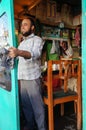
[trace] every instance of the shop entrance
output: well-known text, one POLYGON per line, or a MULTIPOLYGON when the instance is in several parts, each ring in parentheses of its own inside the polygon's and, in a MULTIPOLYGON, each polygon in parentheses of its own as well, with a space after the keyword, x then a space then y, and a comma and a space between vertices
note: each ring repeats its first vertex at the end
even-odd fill
MULTIPOLYGON (((7 64, 5 64, 9 66, 2 65, 2 57, 5 53, 7 51, 3 49, 5 46, 5 49, 9 47, 10 46, 16 46, 15 36, 14 21, 14 12, 13 7, 14 9, 13 0, 9 0, 9 3, 8 0, 0 0, 0 54, 1 52, 0 57, 0 130, 20 130, 20 125, 19 110, 19 106, 18 89, 17 74, 17 70, 16 63, 14 67, 12 63, 11 66, 7 64), (6 68, 7 66, 7 70, 6 68)), ((86 130, 86 124, 85 126, 86 116, 86 104, 85 106, 86 98, 86 81, 85 83, 86 77, 86 58, 85 60, 86 54, 86 18, 86 1, 84 0, 83 0, 82 5, 82 41, 82 129, 85 130, 86 130)))

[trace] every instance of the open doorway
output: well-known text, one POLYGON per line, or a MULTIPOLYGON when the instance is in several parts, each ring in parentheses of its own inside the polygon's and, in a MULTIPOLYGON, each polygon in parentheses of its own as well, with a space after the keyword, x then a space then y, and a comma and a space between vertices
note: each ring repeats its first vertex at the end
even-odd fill
MULTIPOLYGON (((71 0, 70 2, 66 0, 65 2, 64 0, 60 1, 59 0, 57 1, 53 0, 49 1, 45 1, 39 0, 35 1, 33 0, 29 2, 25 1, 17 1, 15 0, 14 3, 15 24, 16 30, 15 29, 17 37, 17 39, 20 32, 20 25, 22 18, 28 16, 34 19, 36 23, 37 27, 36 29, 36 33, 37 35, 41 35, 45 40, 51 40, 54 38, 58 38, 58 40, 61 36, 61 39, 70 38, 70 43, 73 48, 74 53, 74 57, 78 57, 81 58, 81 30, 82 26, 81 19, 81 1, 77 1, 71 0), (76 34, 76 38, 75 40, 75 36, 76 34), (78 34, 77 32, 78 29, 78 34), (45 9, 46 7, 46 11, 45 9), (77 44, 76 42, 77 40, 77 44)), ((69 120, 73 121, 73 125, 75 121, 76 122, 75 116, 76 115, 70 115, 72 116, 67 117, 69 116, 66 117, 68 122, 69 122, 69 120)), ((64 129, 70 129, 68 128, 76 129, 76 123, 74 127, 71 123, 69 127, 68 125, 67 123, 64 127, 64 129)), ((70 103, 65 105, 66 106, 65 109, 68 110, 69 106, 73 107, 73 106, 72 102, 70 105, 70 103)), ((59 126, 59 128, 60 130, 63 129, 62 126, 59 126)), ((55 109, 59 109, 59 106, 58 108, 55 109)), ((20 42, 19 39, 18 42, 20 42)), ((65 119, 66 118, 62 119, 65 120, 65 119)))

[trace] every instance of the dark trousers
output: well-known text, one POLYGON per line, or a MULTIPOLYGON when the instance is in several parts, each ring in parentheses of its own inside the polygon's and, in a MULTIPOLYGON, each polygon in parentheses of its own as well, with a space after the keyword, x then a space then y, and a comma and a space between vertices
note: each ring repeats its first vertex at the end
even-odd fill
POLYGON ((20 83, 21 87, 20 92, 20 96, 22 107, 24 114, 24 115, 26 119, 28 128, 31 130, 35 129, 34 128, 35 123, 34 120, 35 119, 37 126, 38 130, 45 130, 45 117, 44 104, 42 99, 42 95, 41 86, 40 77, 39 79, 33 80, 27 81, 29 80, 21 80, 20 83))

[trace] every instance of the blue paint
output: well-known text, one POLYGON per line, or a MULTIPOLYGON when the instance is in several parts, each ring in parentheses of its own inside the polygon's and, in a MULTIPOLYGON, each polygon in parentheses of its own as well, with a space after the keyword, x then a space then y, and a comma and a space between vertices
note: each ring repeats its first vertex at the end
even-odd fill
POLYGON ((82 0, 82 129, 85 130, 86 130, 86 0, 82 0))
MULTIPOLYGON (((12 82, 11 87, 12 85, 11 91, 6 91, 8 90, 2 89, 0 86, 0 130, 20 130, 20 126, 19 111, 19 105, 18 90, 17 74, 17 68, 15 65, 15 67, 11 72, 11 84, 12 82)), ((14 32, 15 34, 14 23, 14 19, 13 4, 13 0, 3 0, 1 1, 0 2, 0 16, 4 13, 2 12, 6 12, 8 19, 9 36, 10 46, 16 46, 15 36, 14 32)))

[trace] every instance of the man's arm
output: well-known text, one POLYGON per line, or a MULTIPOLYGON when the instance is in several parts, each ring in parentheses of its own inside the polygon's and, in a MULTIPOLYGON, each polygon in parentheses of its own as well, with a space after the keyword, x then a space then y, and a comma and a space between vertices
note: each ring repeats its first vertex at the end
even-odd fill
POLYGON ((9 56, 12 58, 14 58, 18 56, 24 57, 26 59, 30 59, 31 57, 31 53, 27 51, 17 49, 17 48, 16 48, 13 47, 9 48, 9 56))

